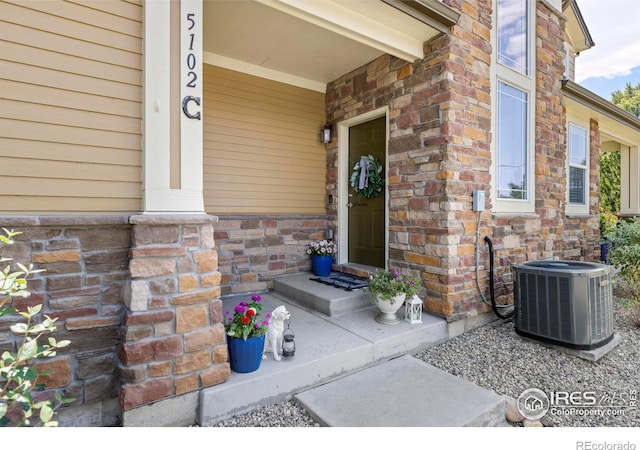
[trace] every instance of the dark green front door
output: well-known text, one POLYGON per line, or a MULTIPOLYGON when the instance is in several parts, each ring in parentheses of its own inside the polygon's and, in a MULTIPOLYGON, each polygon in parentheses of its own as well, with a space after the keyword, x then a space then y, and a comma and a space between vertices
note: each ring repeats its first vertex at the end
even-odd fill
MULTIPOLYGON (((349 184, 348 243, 348 258, 350 263, 354 263, 377 267, 385 267, 385 197, 386 187, 376 198, 361 198, 349 184)), ((349 128, 349 157, 350 167, 360 160, 361 156, 372 155, 379 161, 382 167, 386 167, 386 117, 376 119, 349 128)), ((383 176, 386 178, 386 171, 383 176)))

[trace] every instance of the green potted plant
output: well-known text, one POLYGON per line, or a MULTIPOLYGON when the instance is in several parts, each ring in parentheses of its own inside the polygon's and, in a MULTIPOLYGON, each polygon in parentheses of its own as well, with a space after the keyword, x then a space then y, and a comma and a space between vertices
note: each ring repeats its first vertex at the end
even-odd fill
POLYGON ((337 246, 333 241, 327 240, 317 240, 310 243, 307 249, 307 254, 311 256, 312 266, 312 272, 317 276, 325 277, 330 275, 333 261, 333 258, 337 251, 337 246))
POLYGON ((258 316, 262 309, 261 296, 253 295, 250 302, 241 301, 235 307, 233 313, 226 311, 225 315, 227 319, 225 324, 231 369, 236 372, 243 373, 253 372, 260 367, 264 348, 265 338, 269 323, 270 314, 266 313, 266 318, 262 319, 258 316))
POLYGON ((372 303, 376 304, 380 310, 380 314, 376 317, 376 321, 386 324, 395 324, 400 322, 396 314, 397 310, 402 306, 406 298, 415 295, 420 286, 420 282, 416 277, 402 273, 398 270, 390 270, 386 271, 378 271, 369 277, 368 285, 364 290, 371 293, 371 299, 372 303))

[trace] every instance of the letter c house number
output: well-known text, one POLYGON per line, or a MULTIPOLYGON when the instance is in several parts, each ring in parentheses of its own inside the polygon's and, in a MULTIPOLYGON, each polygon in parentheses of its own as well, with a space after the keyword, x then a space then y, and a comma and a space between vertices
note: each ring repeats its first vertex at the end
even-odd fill
MULTIPOLYGON (((187 50, 186 55, 182 61, 183 70, 186 75, 184 87, 188 89, 196 89, 198 81, 198 57, 194 51, 195 39, 199 39, 200 35, 196 36, 194 28, 196 27, 196 14, 191 12, 186 12, 186 34, 182 34, 185 40, 187 50)), ((190 104, 194 103, 198 108, 201 103, 200 97, 189 95, 185 95, 182 100, 182 108, 183 112, 187 118, 201 120, 201 115, 200 111, 193 111, 193 106, 190 110, 190 104)))

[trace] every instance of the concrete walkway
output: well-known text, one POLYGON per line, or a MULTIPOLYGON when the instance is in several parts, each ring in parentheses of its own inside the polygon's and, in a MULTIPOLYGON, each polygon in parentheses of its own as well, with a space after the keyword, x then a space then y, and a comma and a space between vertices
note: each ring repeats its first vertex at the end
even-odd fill
POLYGON ((442 371, 407 354, 321 386, 296 394, 295 399, 308 410, 319 423, 332 427, 447 427, 470 426, 502 426, 505 422, 504 399, 499 395, 442 371))
MULTIPOLYGON (((291 314, 290 327, 295 333, 295 356, 277 361, 269 354, 257 371, 246 374, 234 373, 225 383, 200 391, 199 425, 206 426, 255 408, 293 398, 302 404, 322 425, 335 427, 382 426, 504 426, 504 402, 500 396, 433 367, 411 356, 423 349, 448 339, 459 333, 443 319, 425 314, 421 324, 410 324, 404 321, 396 325, 384 325, 376 322, 377 308, 364 300, 369 295, 358 291, 347 292, 311 281, 311 273, 279 278, 273 292, 261 295, 267 313, 284 304, 291 314)), ((223 299, 223 311, 230 310, 240 301, 247 300, 250 296, 223 299)), ((403 318, 403 310, 397 315, 403 318)))

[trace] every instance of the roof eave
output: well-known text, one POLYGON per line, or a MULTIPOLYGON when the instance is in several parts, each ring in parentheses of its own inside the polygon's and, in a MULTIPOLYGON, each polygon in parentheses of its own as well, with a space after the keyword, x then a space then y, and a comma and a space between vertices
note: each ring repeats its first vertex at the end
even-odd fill
POLYGON ((576 83, 568 79, 562 81, 562 88, 565 95, 570 98, 588 107, 617 121, 640 131, 640 119, 630 113, 608 101, 576 83))
POLYGON ((593 40, 576 1, 577 0, 563 0, 562 5, 563 12, 569 7, 570 7, 575 17, 579 27, 584 36, 584 46, 575 50, 578 52, 586 50, 595 46, 595 42, 593 40))
POLYGON ((451 27, 457 23, 460 17, 460 13, 439 1, 435 0, 381 0, 386 3, 398 9, 420 21, 438 30, 443 33, 447 33, 451 27))

